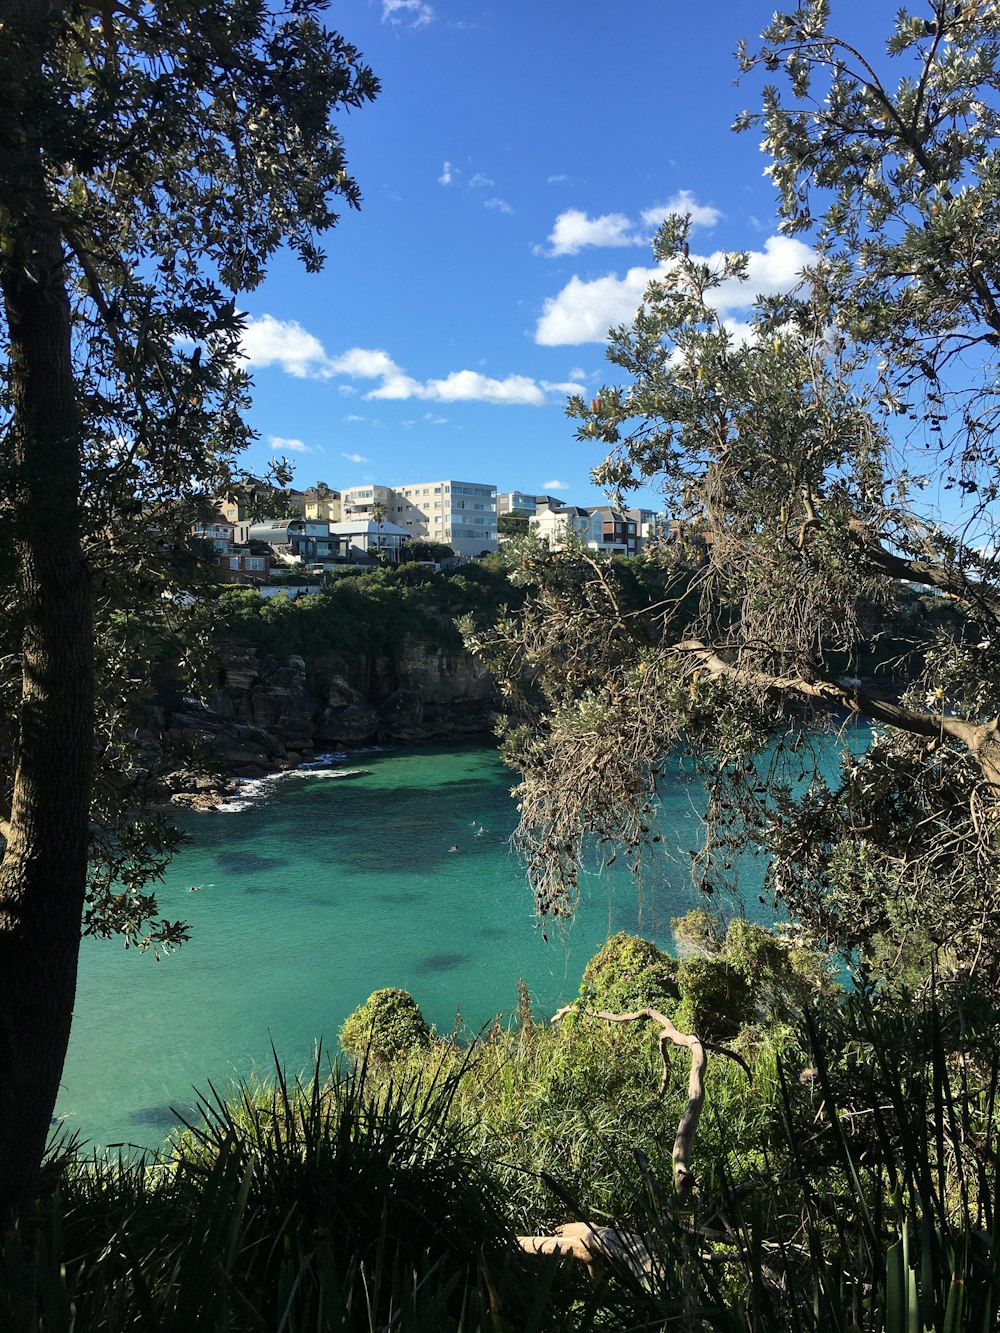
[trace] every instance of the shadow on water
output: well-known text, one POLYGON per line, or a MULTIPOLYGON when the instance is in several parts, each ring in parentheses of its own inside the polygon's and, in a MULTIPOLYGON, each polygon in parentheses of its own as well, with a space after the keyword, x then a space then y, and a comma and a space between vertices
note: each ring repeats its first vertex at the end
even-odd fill
POLYGON ((215 859, 218 865, 225 870, 235 873, 258 873, 265 870, 272 870, 281 867, 284 863, 280 858, 247 851, 235 851, 231 849, 216 853, 215 859))
POLYGON ((430 973, 447 971, 463 966, 471 961, 468 955, 456 953, 444 952, 430 955, 419 962, 416 970, 422 973, 430 973))
POLYGON ((135 1109, 130 1112, 129 1119, 132 1124, 168 1130, 180 1124, 183 1119, 193 1123, 201 1119, 196 1107, 190 1106, 173 1106, 164 1104, 135 1109))

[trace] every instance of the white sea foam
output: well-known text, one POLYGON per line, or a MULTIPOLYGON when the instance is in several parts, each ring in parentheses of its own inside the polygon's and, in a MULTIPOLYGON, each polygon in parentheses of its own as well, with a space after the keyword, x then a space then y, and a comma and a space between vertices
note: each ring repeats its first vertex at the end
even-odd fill
POLYGON ((219 813, 238 813, 258 805, 267 798, 276 783, 296 778, 345 778, 344 765, 361 755, 385 752, 394 747, 370 746, 351 751, 339 751, 320 754, 293 769, 281 771, 258 778, 237 779, 240 785, 236 792, 215 808, 219 813))

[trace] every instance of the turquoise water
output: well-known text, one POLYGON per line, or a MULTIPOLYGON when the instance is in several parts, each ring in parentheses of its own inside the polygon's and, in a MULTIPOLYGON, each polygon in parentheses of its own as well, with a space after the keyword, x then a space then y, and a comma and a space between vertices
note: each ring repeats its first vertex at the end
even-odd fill
POLYGON ((561 935, 538 927, 523 871, 507 846, 518 815, 509 791, 514 777, 493 749, 438 747, 353 755, 350 763, 371 770, 364 778, 335 780, 321 770, 254 784, 244 809, 183 818, 192 841, 173 860, 159 896, 162 914, 191 922, 192 940, 160 962, 107 941, 84 940, 73 1030, 56 1114, 92 1144, 157 1145, 210 1082, 221 1091, 255 1068, 272 1069, 271 1043, 291 1074, 307 1066, 317 1041, 333 1051, 339 1025, 376 987, 399 986, 412 992, 430 1022, 449 1032, 457 1018, 471 1031, 515 1007, 517 979, 523 976, 539 1014, 547 1014, 575 995, 583 966, 611 931, 626 929, 668 942, 670 919, 696 904, 685 851, 698 843, 697 787, 677 771, 662 787, 659 856, 644 877, 643 893, 619 866, 586 878, 577 920, 561 935))

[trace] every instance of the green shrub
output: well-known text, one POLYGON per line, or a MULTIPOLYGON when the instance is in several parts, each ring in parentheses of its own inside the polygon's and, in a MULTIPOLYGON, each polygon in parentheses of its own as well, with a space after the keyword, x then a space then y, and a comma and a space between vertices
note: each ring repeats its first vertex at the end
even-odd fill
POLYGON ((670 1012, 678 997, 676 960, 645 939, 620 932, 607 940, 585 969, 580 995, 589 1007, 620 1012, 628 1012, 648 1007, 670 1012))
POLYGON ((340 1044, 346 1053, 359 1060, 367 1058, 387 1064, 408 1051, 426 1049, 430 1042, 430 1029, 417 1003, 407 991, 396 988, 384 988, 376 991, 347 1017, 340 1030, 340 1044))
POLYGON ((681 997, 675 1016, 675 1022, 683 1031, 696 1033, 707 1040, 722 1040, 734 1038, 744 1025, 752 1021, 756 1014, 752 984, 745 972, 722 956, 712 958, 692 957, 680 961, 677 971, 677 981, 681 997))

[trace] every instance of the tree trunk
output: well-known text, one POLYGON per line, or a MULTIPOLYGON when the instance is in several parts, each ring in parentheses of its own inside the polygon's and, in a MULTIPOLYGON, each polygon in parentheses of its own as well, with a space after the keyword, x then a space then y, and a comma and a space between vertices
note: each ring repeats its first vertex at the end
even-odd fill
MULTIPOLYGON (((38 136, 28 124, 23 142, 6 145, 0 168, 0 284, 9 333, 13 423, 0 445, 17 566, 17 601, 22 643, 22 690, 12 796, 0 877, 0 1230, 30 1204, 59 1085, 71 1025, 86 877, 93 734, 92 623, 89 583, 80 537, 81 426, 71 352, 71 320, 60 233, 50 202, 38 136)), ((0 5, 0 17, 18 14, 16 2, 0 5)))

